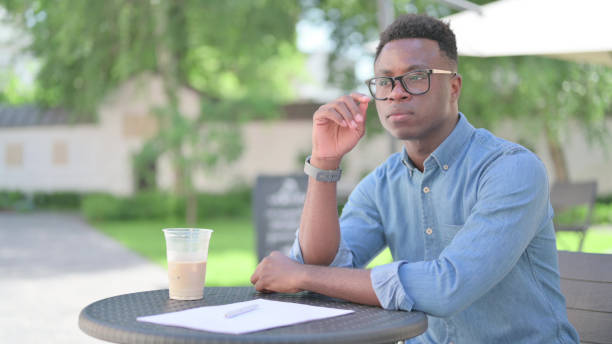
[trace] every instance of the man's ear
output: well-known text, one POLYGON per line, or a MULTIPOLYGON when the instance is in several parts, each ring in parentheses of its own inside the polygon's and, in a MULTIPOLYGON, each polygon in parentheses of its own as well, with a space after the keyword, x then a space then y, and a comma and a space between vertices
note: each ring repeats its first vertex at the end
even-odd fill
POLYGON ((450 80, 451 84, 451 100, 454 101, 458 102, 459 97, 461 92, 462 84, 462 76, 458 73, 450 80))

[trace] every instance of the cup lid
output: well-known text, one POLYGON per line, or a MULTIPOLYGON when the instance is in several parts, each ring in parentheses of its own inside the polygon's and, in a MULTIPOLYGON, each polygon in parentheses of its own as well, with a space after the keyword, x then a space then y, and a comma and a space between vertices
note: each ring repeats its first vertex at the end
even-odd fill
POLYGON ((210 234, 214 231, 210 229, 196 228, 166 228, 161 230, 166 234, 164 235, 168 235, 176 237, 189 237, 204 234, 210 234))

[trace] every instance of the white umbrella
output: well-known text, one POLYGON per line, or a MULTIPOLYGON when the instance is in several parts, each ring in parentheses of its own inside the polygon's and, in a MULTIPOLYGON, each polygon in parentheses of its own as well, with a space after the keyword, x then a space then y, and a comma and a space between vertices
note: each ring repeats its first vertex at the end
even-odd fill
POLYGON ((487 57, 494 56, 537 55, 612 66, 612 25, 610 19, 612 11, 612 0, 502 0, 481 6, 482 15, 471 11, 466 11, 443 18, 444 22, 449 22, 456 36, 459 55, 487 57))

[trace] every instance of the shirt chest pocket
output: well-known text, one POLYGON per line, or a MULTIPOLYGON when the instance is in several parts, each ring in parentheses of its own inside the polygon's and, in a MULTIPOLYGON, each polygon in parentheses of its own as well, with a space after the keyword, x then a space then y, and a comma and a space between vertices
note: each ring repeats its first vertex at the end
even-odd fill
POLYGON ((439 229, 440 233, 440 238, 442 249, 448 246, 456 235, 463 227, 463 225, 450 225, 442 224, 444 225, 440 225, 439 229))

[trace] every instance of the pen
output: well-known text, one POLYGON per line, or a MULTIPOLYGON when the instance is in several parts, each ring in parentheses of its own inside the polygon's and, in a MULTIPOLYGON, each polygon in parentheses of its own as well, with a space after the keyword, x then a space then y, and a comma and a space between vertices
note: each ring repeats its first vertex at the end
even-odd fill
POLYGON ((258 308, 258 306, 257 304, 253 304, 248 306, 247 306, 230 311, 225 314, 225 317, 228 318, 232 318, 254 310, 258 308))

